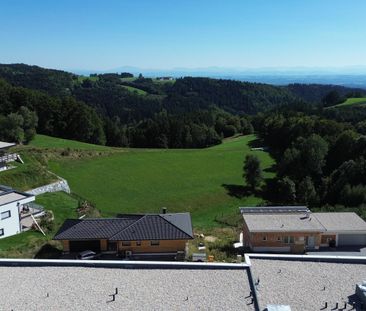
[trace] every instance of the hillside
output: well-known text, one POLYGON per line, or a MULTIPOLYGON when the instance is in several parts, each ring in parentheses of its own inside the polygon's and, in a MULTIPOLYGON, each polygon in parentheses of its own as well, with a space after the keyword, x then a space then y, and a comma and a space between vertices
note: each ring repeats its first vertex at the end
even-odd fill
POLYGON ((24 64, 0 64, 0 77, 4 79, 13 85, 38 90, 45 91, 51 95, 60 96, 70 95, 73 87, 74 81, 77 77, 74 74, 59 70, 48 69, 37 66, 31 66, 24 64))
POLYGON ((355 88, 351 88, 338 85, 331 85, 309 84, 304 84, 294 83, 296 84, 291 84, 285 87, 287 89, 295 96, 300 98, 309 103, 320 103, 325 96, 331 92, 336 91, 341 97, 345 97, 351 93, 358 93, 365 94, 366 92, 364 89, 355 88))
MULTIPOLYGON (((94 74, 89 77, 75 75, 67 72, 20 64, 0 65, 0 108, 0 114, 11 120, 13 114, 25 109, 38 117, 37 133, 96 144, 118 147, 149 148, 203 148, 220 144, 223 139, 240 134, 253 134, 253 121, 259 112, 267 113, 272 110, 287 109, 315 111, 319 106, 323 96, 331 91, 340 93, 340 96, 361 93, 353 89, 335 86, 325 86, 296 84, 285 87, 221 79, 185 77, 174 80, 162 80, 134 76, 128 73, 116 73, 94 74)), ((21 142, 23 135, 14 135, 14 131, 1 131, 0 139, 21 142)))
MULTIPOLYGON (((254 205, 260 202, 260 198, 241 195, 244 191, 242 175, 242 167, 245 154, 251 153, 249 145, 256 137, 251 135, 227 140, 221 146, 198 150, 163 150, 125 149, 125 152, 120 152, 105 156, 82 159, 59 159, 50 161, 49 168, 57 174, 67 179, 73 191, 94 203, 104 217, 113 216, 118 213, 125 212, 129 213, 140 212, 159 212, 162 207, 167 207, 169 211, 191 211, 194 226, 205 228, 217 226, 214 218, 221 219, 237 215, 239 205, 254 205)), ((268 169, 274 162, 266 152, 254 151, 262 161, 263 168, 268 169)), ((265 177, 270 177, 272 173, 265 173, 265 177)))
MULTIPOLYGON (((0 257, 18 257, 33 258, 44 246, 48 256, 58 254, 59 243, 51 240, 54 234, 66 218, 77 218, 76 209, 80 198, 86 199, 93 204, 101 211, 102 217, 111 217, 119 213, 160 212, 162 207, 167 207, 169 212, 186 211, 191 212, 195 232, 203 232, 217 236, 221 242, 212 246, 211 252, 218 258, 227 259, 227 254, 220 248, 232 243, 237 237, 236 226, 240 219, 238 207, 259 204, 262 199, 245 193, 242 176, 242 167, 245 154, 254 153, 260 158, 267 179, 275 175, 267 170, 275 163, 265 151, 250 151, 250 146, 256 138, 252 135, 226 139, 222 145, 204 149, 175 150, 112 148, 41 135, 37 135, 30 145, 17 147, 18 151, 26 161, 24 165, 0 174, 1 182, 6 179, 6 184, 23 190, 53 181, 43 177, 47 169, 67 179, 73 192, 72 196, 62 193, 54 193, 38 196, 36 202, 42 205, 48 210, 52 210, 55 216, 55 223, 45 237, 40 232, 30 231, 15 236, 0 240, 0 257), (19 174, 23 174, 25 178, 21 179, 19 174), (35 171, 31 169, 36 168, 41 171, 35 171)), ((196 245, 191 246, 194 250, 196 245)))
POLYGON ((107 150, 111 150, 112 148, 104 146, 86 143, 74 140, 65 139, 38 134, 37 134, 34 139, 30 142, 29 146, 38 148, 57 149, 62 149, 66 148, 82 150, 101 150, 105 151, 107 150))

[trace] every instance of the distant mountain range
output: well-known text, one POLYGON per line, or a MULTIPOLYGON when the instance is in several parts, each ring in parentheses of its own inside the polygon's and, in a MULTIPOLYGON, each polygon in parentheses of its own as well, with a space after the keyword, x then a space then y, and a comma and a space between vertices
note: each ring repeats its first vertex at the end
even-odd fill
POLYGON ((298 67, 258 68, 224 68, 218 67, 196 68, 176 68, 163 70, 159 69, 147 69, 130 66, 125 66, 107 70, 68 70, 78 74, 87 75, 94 73, 121 72, 129 72, 138 75, 140 73, 147 77, 165 76, 180 77, 188 76, 197 77, 204 77, 230 79, 244 81, 273 84, 276 85, 286 85, 292 83, 321 84, 327 84, 340 85, 344 86, 366 88, 366 66, 330 67, 325 68, 313 67, 298 67))

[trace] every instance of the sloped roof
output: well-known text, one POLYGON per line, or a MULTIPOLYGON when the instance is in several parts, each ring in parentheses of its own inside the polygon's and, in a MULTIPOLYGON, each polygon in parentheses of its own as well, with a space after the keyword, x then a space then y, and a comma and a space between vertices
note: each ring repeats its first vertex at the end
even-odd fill
POLYGON ((110 238, 110 240, 168 240, 191 239, 193 236, 192 227, 190 224, 190 215, 187 213, 183 214, 177 214, 171 217, 172 221, 167 220, 167 214, 155 215, 146 215, 141 218, 129 226, 110 238))
POLYGON ((105 239, 117 241, 146 240, 168 240, 193 239, 193 234, 190 215, 189 213, 179 213, 175 214, 158 214, 136 215, 121 215, 117 218, 109 219, 70 219, 66 220, 55 236, 54 240, 75 240, 98 239, 105 239))
POLYGON ((316 217, 325 228, 327 231, 331 232, 354 231, 366 231, 366 222, 362 219, 354 212, 336 212, 332 213, 313 213, 312 215, 316 217))
POLYGON ((316 217, 307 217, 303 214, 243 214, 244 220, 250 232, 314 232, 324 232, 325 229, 316 217))
POLYGON ((67 219, 59 230, 55 235, 54 240, 75 240, 98 239, 108 239, 125 228, 133 223, 136 219, 125 219, 122 218, 118 219, 67 219))

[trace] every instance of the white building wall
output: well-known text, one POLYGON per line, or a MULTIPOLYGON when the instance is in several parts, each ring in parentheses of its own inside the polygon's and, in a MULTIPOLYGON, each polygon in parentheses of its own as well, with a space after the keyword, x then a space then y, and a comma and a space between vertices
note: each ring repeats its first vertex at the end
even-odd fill
POLYGON ((0 239, 20 233, 21 229, 20 226, 19 215, 18 202, 20 203, 20 207, 24 204, 35 200, 34 196, 21 200, 10 203, 0 206, 0 230, 3 229, 4 231, 4 235, 0 236, 0 239), (10 210, 11 216, 11 217, 5 219, 1 219, 1 213, 5 212, 10 210))

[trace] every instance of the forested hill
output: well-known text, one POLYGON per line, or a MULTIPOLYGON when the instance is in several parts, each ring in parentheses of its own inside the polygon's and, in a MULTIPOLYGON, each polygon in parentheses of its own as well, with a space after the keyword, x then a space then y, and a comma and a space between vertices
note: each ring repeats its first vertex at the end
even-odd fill
MULTIPOLYGON (((180 148, 200 148, 220 143, 223 138, 242 133, 246 134, 252 132, 251 118, 259 112, 265 112, 278 107, 300 107, 307 101, 315 105, 320 104, 324 94, 334 90, 334 86, 296 85, 281 87, 264 84, 218 79, 185 77, 176 80, 167 78, 155 79, 134 76, 128 73, 92 74, 89 78, 62 71, 21 64, 0 65, 0 105, 0 114, 5 117, 12 113, 16 113, 24 106, 39 119, 37 131, 42 134, 113 146, 180 148)), ((354 90, 343 88, 341 93, 335 98, 338 102, 345 92, 354 90)), ((22 140, 18 137, 0 137, 6 140, 22 140)))
POLYGON ((57 96, 64 95, 70 95, 73 88, 74 81, 78 77, 73 74, 63 71, 51 69, 47 69, 36 66, 31 66, 23 64, 14 64, 8 65, 4 64, 0 64, 0 78, 2 78, 14 86, 19 86, 31 89, 46 91, 48 94, 57 96))
POLYGON ((207 108, 213 105, 231 113, 238 114, 254 114, 261 111, 269 110, 269 109, 282 104, 287 104, 300 100, 285 89, 269 85, 264 84, 243 82, 231 80, 186 77, 182 79, 178 79, 174 85, 168 91, 168 97, 166 100, 166 107, 172 106, 176 109, 190 109, 207 108))
POLYGON ((336 92, 342 97, 352 97, 348 94, 365 94, 366 92, 364 89, 355 88, 351 88, 338 85, 331 85, 309 84, 300 84, 294 83, 296 84, 290 84, 284 87, 284 89, 288 90, 292 95, 302 99, 309 103, 320 103, 325 97, 325 96, 331 92, 336 92))

